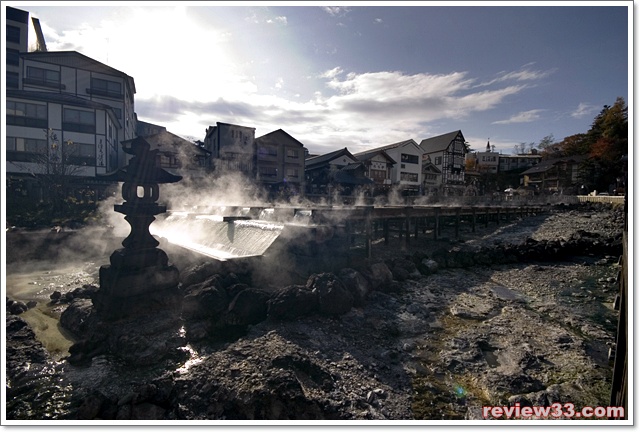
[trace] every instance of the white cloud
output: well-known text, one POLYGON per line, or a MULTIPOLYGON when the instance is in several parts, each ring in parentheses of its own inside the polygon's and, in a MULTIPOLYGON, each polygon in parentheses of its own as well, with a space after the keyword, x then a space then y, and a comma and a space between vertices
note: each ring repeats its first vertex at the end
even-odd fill
POLYGON ((332 79, 339 75, 343 73, 343 71, 340 67, 336 67, 334 68, 326 71, 318 76, 321 78, 327 78, 332 79))
POLYGON ((585 103, 580 103, 577 108, 578 109, 574 110, 571 114, 571 117, 578 119, 588 116, 592 115, 597 112, 599 108, 596 106, 585 103))
MULTIPOLYGON (((313 152, 322 154, 345 146, 355 152, 411 138, 419 141, 429 136, 428 124, 442 120, 459 120, 475 113, 497 108, 506 98, 522 91, 526 87, 515 85, 477 92, 473 90, 474 79, 461 72, 439 75, 420 74, 408 75, 398 72, 345 73, 339 66, 321 74, 327 86, 336 92, 328 96, 316 91, 311 99, 302 100, 298 97, 288 99, 279 96, 254 93, 239 93, 207 102, 196 102, 171 98, 163 100, 138 100, 137 105, 143 113, 142 120, 163 124, 171 131, 180 135, 195 135, 185 130, 204 131, 207 126, 222 121, 255 127, 257 136, 282 128, 305 144, 313 152), (159 117, 160 113, 166 113, 165 117, 159 117)), ((511 121, 531 119, 543 110, 534 110, 512 117, 511 121)))
POLYGON ((268 18, 267 23, 271 24, 274 23, 278 23, 282 24, 287 25, 287 18, 284 16, 278 16, 273 19, 269 19, 268 18))
MULTIPOLYGON (((282 128, 318 153, 345 147, 358 151, 411 138, 419 141, 429 136, 429 125, 442 120, 459 120, 476 113, 496 108, 512 95, 522 92, 528 86, 526 81, 545 75, 528 69, 501 75, 492 88, 477 89, 478 80, 467 72, 453 72, 438 75, 425 73, 409 74, 398 71, 382 71, 362 73, 349 72, 338 66, 308 78, 318 80, 327 87, 304 89, 311 96, 301 97, 293 79, 281 69, 267 71, 273 73, 266 84, 257 85, 261 71, 268 66, 247 69, 258 78, 244 74, 241 68, 247 62, 230 42, 233 35, 214 26, 200 26, 191 21, 183 8, 124 8, 117 19, 105 19, 97 25, 78 25, 77 30, 60 32, 44 27, 49 50, 76 50, 134 77, 136 85, 136 111, 140 119, 163 125, 177 135, 203 138, 206 127, 220 121, 255 127, 257 136, 282 128), (280 95, 285 83, 294 95, 289 98, 280 95), (134 46, 131 37, 131 28, 139 29, 134 46), (166 29, 181 28, 180 38, 166 29), (261 93, 262 88, 270 88, 273 94, 261 93)), ((347 13, 347 8, 324 8, 333 15, 347 13)), ((539 110, 529 111, 529 118, 538 115, 539 110)))
POLYGON ((492 124, 502 124, 525 123, 532 122, 540 119, 540 113, 546 111, 542 109, 535 109, 532 110, 521 112, 512 116, 508 119, 493 122, 492 124))
POLYGON ((544 71, 528 70, 523 70, 519 71, 516 71, 505 74, 499 78, 499 81, 513 80, 520 81, 527 81, 538 80, 546 77, 553 73, 553 70, 544 71))
POLYGON ((322 9, 329 14, 333 16, 342 16, 346 15, 349 11, 350 10, 348 7, 332 6, 323 6, 322 9))
POLYGON ((376 18, 374 21, 377 23, 381 23, 384 21, 380 18, 376 18))
POLYGON ((540 80, 549 76, 555 72, 555 69, 545 70, 547 71, 539 70, 533 70, 529 69, 530 64, 524 66, 521 70, 508 72, 504 71, 499 72, 497 77, 487 82, 479 84, 478 87, 485 86, 489 86, 497 83, 501 83, 507 81, 525 82, 526 81, 535 81, 540 80))
POLYGON ((112 18, 101 21, 99 26, 84 24, 79 24, 78 29, 65 31, 59 34, 50 28, 46 37, 49 50, 74 50, 134 77, 136 84, 136 98, 148 98, 169 92, 186 100, 206 100, 216 97, 233 94, 251 94, 257 92, 257 86, 236 67, 235 54, 229 44, 229 34, 210 26, 197 26, 191 21, 183 7, 161 8, 149 8, 136 7, 124 9, 116 19, 112 18), (134 43, 129 32, 121 29, 139 28, 134 43), (167 30, 180 28, 180 38, 176 37, 175 32, 167 30), (141 27, 141 23, 153 24, 141 27), (67 41, 73 41, 72 47, 67 41))

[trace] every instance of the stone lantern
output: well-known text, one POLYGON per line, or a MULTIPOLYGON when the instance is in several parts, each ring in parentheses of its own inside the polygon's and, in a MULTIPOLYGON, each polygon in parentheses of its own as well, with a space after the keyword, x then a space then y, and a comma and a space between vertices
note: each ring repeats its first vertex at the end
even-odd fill
POLYGON ((125 215, 125 219, 131 226, 131 234, 121 243, 124 247, 113 252, 110 258, 110 265, 105 265, 100 268, 100 287, 93 301, 97 312, 102 319, 111 320, 134 317, 150 313, 158 313, 160 310, 179 313, 180 303, 180 295, 178 290, 179 274, 177 268, 169 264, 167 254, 157 247, 160 243, 149 233, 149 226, 155 220, 155 216, 166 211, 166 207, 157 204, 159 197, 159 184, 179 182, 183 177, 174 175, 157 166, 157 150, 150 151, 150 145, 142 136, 122 143, 123 151, 134 156, 127 166, 113 173, 103 176, 104 179, 123 182, 122 191, 123 203, 114 206, 115 211, 125 215))

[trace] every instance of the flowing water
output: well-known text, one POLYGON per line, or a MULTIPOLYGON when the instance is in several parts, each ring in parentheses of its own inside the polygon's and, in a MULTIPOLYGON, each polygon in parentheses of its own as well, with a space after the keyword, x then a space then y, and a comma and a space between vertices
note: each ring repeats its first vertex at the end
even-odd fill
POLYGON ((63 307, 51 303, 50 295, 57 291, 64 293, 86 284, 97 284, 99 264, 91 262, 69 264, 64 265, 49 263, 43 263, 17 267, 8 266, 6 277, 6 296, 14 300, 26 303, 33 301, 37 302, 36 306, 24 312, 21 316, 35 332, 37 338, 51 354, 55 360, 68 355, 68 349, 73 343, 73 337, 59 325, 59 317, 63 307))
POLYGON ((241 257, 259 256, 264 254, 282 232, 285 225, 267 220, 224 220, 222 216, 210 215, 197 215, 176 212, 161 220, 157 221, 150 226, 150 231, 153 235, 164 238, 171 243, 220 260, 226 260, 241 257))

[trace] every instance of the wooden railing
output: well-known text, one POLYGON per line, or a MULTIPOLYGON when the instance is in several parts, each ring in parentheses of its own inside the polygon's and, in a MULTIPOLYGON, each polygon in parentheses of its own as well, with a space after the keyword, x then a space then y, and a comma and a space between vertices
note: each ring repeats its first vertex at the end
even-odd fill
POLYGON ((625 196, 607 196, 605 195, 589 196, 577 195, 579 202, 598 202, 605 203, 620 204, 624 204, 625 200, 625 196))

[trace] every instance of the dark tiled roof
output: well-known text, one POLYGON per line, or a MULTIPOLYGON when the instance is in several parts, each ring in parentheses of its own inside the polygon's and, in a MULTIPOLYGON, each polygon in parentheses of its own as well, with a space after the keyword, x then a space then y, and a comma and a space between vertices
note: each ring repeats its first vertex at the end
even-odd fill
POLYGON ((419 146, 426 152, 433 152, 445 150, 461 131, 459 130, 430 138, 422 140, 419 146))
POLYGON ((293 142, 301 147, 305 147, 302 143, 282 129, 276 130, 261 136, 254 140, 259 143, 259 142, 264 141, 270 142, 277 139, 279 135, 283 135, 289 139, 293 142))
POLYGON ((353 163, 342 167, 341 170, 346 171, 352 171, 362 167, 363 166, 362 163, 358 162, 359 163, 353 163))
MULTIPOLYGON (((375 183, 370 179, 365 177, 361 177, 355 176, 349 172, 353 170, 345 170, 346 166, 342 169, 337 171, 332 174, 333 181, 344 184, 357 185, 362 185, 375 183)), ((353 165, 358 165, 357 163, 353 165)))
POLYGON ((359 153, 360 154, 362 154, 372 152, 378 152, 384 150, 388 150, 396 148, 412 143, 417 146, 419 145, 412 139, 408 139, 410 140, 406 140, 376 148, 368 151, 359 153))
POLYGON ((555 165, 561 163, 574 163, 578 164, 588 158, 584 155, 579 155, 577 156, 573 156, 560 158, 550 159, 543 161, 539 163, 527 170, 523 172, 522 171, 522 175, 527 174, 533 174, 538 173, 545 172, 552 168, 555 165))
POLYGON ((352 159, 356 159, 355 156, 350 153, 346 147, 345 148, 331 152, 326 154, 313 157, 306 159, 305 164, 307 168, 314 165, 319 165, 330 161, 341 156, 345 155, 351 157, 352 159))
POLYGON ((377 149, 372 150, 353 154, 360 161, 366 161, 371 159, 376 156, 380 155, 384 156, 387 160, 393 164, 397 163, 385 150, 377 149))

